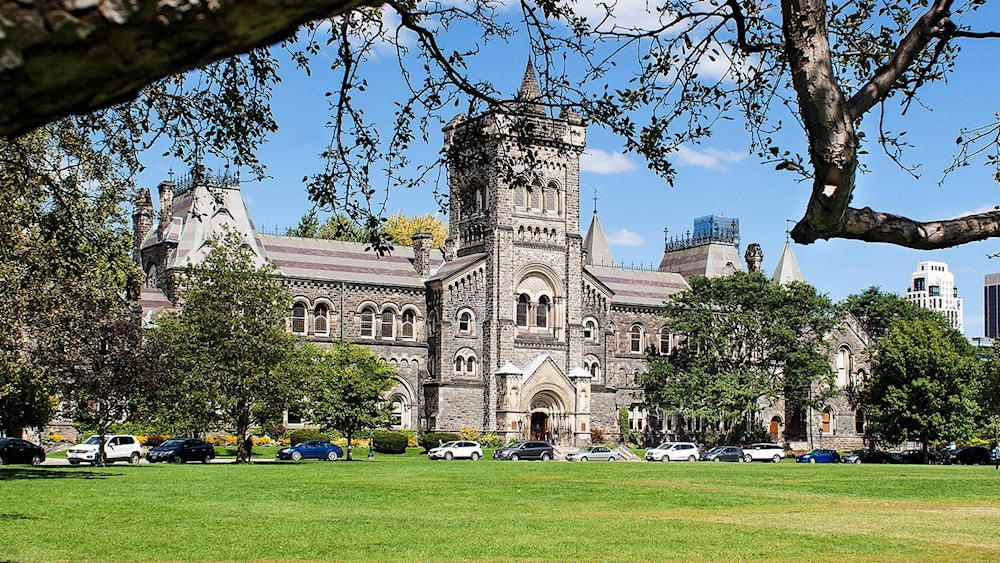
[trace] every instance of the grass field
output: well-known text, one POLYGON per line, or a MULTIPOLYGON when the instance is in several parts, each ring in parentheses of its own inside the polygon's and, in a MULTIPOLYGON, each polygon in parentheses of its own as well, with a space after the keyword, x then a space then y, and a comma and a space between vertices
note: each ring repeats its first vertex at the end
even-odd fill
POLYGON ((118 465, 105 468, 38 467, 0 467, 0 561, 216 560, 265 561, 545 561, 786 560, 907 560, 1000 561, 1000 474, 991 467, 770 464, 497 462, 491 460, 434 462, 411 453, 404 456, 377 455, 373 461, 186 465, 118 465))

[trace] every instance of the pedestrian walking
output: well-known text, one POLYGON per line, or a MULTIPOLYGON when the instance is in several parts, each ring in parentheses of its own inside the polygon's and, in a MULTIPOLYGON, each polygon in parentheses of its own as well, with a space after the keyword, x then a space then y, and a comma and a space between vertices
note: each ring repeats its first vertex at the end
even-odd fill
POLYGON ((995 465, 995 470, 1000 470, 1000 443, 996 443, 992 451, 992 455, 995 465))
POLYGON ((244 453, 246 463, 251 461, 252 450, 254 445, 253 440, 251 436, 247 436, 244 442, 244 453))

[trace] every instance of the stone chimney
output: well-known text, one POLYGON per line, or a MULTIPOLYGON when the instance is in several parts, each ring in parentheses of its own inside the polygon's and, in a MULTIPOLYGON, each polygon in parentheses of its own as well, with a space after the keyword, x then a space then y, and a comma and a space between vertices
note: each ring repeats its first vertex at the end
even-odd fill
POLYGON ((142 267, 141 254, 141 246, 144 239, 151 229, 153 224, 154 212, 150 192, 148 188, 140 188, 133 197, 133 201, 134 209, 132 217, 133 223, 133 243, 134 261, 140 268, 142 267))
POLYGON ((449 237, 445 240, 444 253, 444 261, 448 262, 455 259, 455 241, 453 237, 449 237))
POLYGON ((747 247, 745 254, 745 259, 748 273, 757 273, 761 271, 761 266, 763 258, 763 253, 761 247, 758 243, 750 243, 747 247))
POLYGON ((157 235, 158 241, 163 241, 172 221, 172 202, 175 186, 174 181, 164 181, 159 184, 158 188, 160 200, 160 211, 157 235))
POLYGON ((414 255, 414 267, 420 277, 425 278, 429 277, 431 270, 430 255, 431 257, 431 248, 433 241, 433 235, 430 233, 423 232, 414 234, 411 238, 414 255))

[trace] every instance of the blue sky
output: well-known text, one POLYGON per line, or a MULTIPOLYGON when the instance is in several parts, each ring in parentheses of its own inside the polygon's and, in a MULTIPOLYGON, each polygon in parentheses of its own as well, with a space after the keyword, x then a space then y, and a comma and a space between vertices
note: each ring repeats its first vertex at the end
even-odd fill
MULTIPOLYGON (((665 227, 675 236, 691 229, 693 218, 711 213, 740 218, 742 250, 752 241, 763 245, 765 273, 771 274, 786 239, 787 220, 798 220, 804 212, 810 186, 790 173, 777 171, 748 154, 748 136, 740 122, 722 123, 702 145, 682 147, 673 160, 678 172, 673 187, 648 170, 639 156, 621 153, 621 140, 594 126, 588 130, 588 152, 582 163, 581 214, 583 229, 590 223, 596 189, 598 212, 616 261, 635 266, 658 265, 663 249, 665 227)), ((932 86, 902 120, 887 120, 887 129, 905 132, 913 148, 903 156, 906 163, 919 165, 920 178, 915 179, 895 165, 871 143, 864 161, 871 172, 859 176, 853 204, 924 220, 948 218, 997 206, 1000 192, 990 169, 979 164, 956 171, 939 184, 955 153, 959 126, 979 126, 994 120, 998 96, 990 41, 964 43, 956 72, 945 85, 932 86)), ((257 227, 270 231, 293 226, 310 207, 301 178, 323 169, 318 156, 329 141, 327 100, 323 93, 335 88, 334 77, 318 61, 310 78, 286 65, 282 83, 274 92, 275 116, 280 129, 261 150, 261 160, 267 164, 269 180, 244 184, 244 194, 257 227)), ((965 335, 982 336, 982 283, 984 274, 1000 272, 1000 259, 987 259, 987 255, 1000 251, 1000 239, 937 251, 917 251, 884 244, 837 240, 792 246, 807 281, 837 301, 874 285, 903 295, 919 260, 936 260, 948 263, 964 301, 965 335)), ((490 79, 505 95, 512 96, 519 86, 528 56, 527 44, 515 37, 509 46, 486 56, 485 64, 470 65, 473 76, 490 79)), ((366 93, 367 114, 375 118, 391 116, 398 93, 398 62, 388 55, 369 63, 374 85, 366 93)), ((411 214, 439 212, 432 194, 433 184, 420 189, 391 192, 385 211, 411 214)), ((172 170, 183 172, 181 163, 158 158, 153 150, 139 184, 153 188, 172 170)), ((804 134, 795 128, 794 114, 780 117, 790 126, 784 138, 788 149, 804 151, 804 134)), ((429 145, 412 153, 411 158, 431 162, 441 147, 441 134, 434 130, 429 145)), ((982 31, 1000 22, 994 8, 974 27, 982 31)), ((644 2, 625 3, 630 18, 642 19, 644 2)), ((863 128, 872 137, 876 115, 868 115, 863 128)), ((460 33, 442 37, 461 45, 460 33)), ((458 110, 439 118, 446 123, 458 110)))

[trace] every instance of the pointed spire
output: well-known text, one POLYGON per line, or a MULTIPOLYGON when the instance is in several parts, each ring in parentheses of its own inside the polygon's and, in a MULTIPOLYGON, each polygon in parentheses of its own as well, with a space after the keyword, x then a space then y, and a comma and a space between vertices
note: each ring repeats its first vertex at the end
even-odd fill
POLYGON ((595 210, 591 224, 586 234, 584 241, 583 248, 587 255, 586 264, 590 265, 610 267, 614 268, 614 261, 611 251, 595 210))
POLYGON ((525 113, 544 116, 545 112, 543 106, 539 103, 542 97, 538 86, 536 69, 529 58, 525 72, 516 100, 521 103, 519 109, 525 113))
POLYGON ((774 283, 784 285, 792 281, 805 281, 802 273, 792 251, 790 243, 786 242, 771 280, 774 283))

